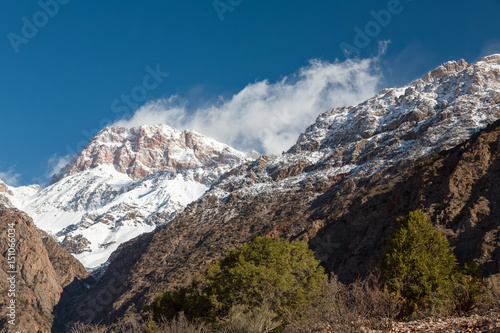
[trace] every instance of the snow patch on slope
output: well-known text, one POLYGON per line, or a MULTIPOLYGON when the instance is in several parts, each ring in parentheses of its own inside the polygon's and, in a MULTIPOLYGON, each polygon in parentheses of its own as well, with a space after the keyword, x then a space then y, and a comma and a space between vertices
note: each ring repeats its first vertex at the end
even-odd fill
POLYGON ((138 181, 134 181, 126 175, 116 171, 111 165, 102 165, 65 178, 43 189, 32 187, 10 188, 15 195, 10 199, 18 208, 28 213, 34 220, 37 226, 55 236, 60 244, 67 245, 73 238, 80 243, 69 247, 86 268, 91 269, 101 265, 120 244, 144 233, 153 231, 159 223, 166 223, 192 201, 196 200, 207 190, 208 186, 185 178, 181 175, 174 175, 162 172, 138 181))

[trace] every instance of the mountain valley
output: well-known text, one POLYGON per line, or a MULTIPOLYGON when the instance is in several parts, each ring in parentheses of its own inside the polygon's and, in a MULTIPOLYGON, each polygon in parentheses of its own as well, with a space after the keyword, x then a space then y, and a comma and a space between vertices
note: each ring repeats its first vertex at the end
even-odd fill
POLYGON ((109 127, 103 129, 44 189, 37 186, 13 187, 0 182, 0 218, 17 221, 19 233, 26 234, 32 249, 23 242, 18 243, 20 253, 37 253, 22 257, 32 271, 21 273, 32 316, 25 321, 38 329, 64 332, 77 321, 114 325, 139 314, 159 291, 189 283, 193 276, 232 249, 261 235, 307 242, 328 273, 334 273, 347 284, 376 270, 387 239, 394 230, 397 218, 420 208, 448 239, 460 264, 476 262, 486 277, 499 274, 500 189, 500 55, 490 55, 471 65, 462 60, 448 62, 402 88, 385 89, 359 105, 339 107, 322 113, 299 137, 295 145, 281 155, 271 156, 242 152, 192 131, 180 131, 164 124, 131 128, 109 127), (36 284, 32 275, 46 277, 36 284))

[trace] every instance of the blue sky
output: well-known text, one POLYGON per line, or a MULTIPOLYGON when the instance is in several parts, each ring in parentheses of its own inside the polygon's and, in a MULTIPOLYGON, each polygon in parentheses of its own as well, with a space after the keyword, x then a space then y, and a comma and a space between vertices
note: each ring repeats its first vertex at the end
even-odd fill
MULTIPOLYGON (((305 109, 333 104, 329 108, 357 101, 382 88, 403 85, 446 61, 462 59, 472 62, 487 54, 500 53, 500 1, 423 1, 415 0, 355 1, 334 1, 186 0, 107 1, 44 0, 38 1, 4 1, 0 16, 0 178, 14 185, 46 182, 52 169, 70 155, 78 151, 90 137, 107 124, 131 118, 135 109, 143 106, 141 115, 168 111, 170 116, 156 119, 168 119, 175 125, 192 125, 203 133, 205 123, 213 124, 204 134, 213 135, 215 126, 232 127, 226 122, 246 119, 230 115, 241 111, 242 104, 232 96, 252 96, 254 103, 245 112, 263 117, 287 105, 280 102, 291 95, 305 97, 297 103, 305 109), (331 94, 328 99, 303 93, 325 77, 324 72, 329 76, 320 89, 331 94), (174 116, 202 115, 188 122, 178 122, 174 116), (347 58, 369 59, 369 64, 363 68, 362 60, 343 64, 347 58), (346 54, 340 45, 356 47, 358 51, 346 54), (379 54, 382 41, 390 41, 385 53, 379 54), (273 102, 259 109, 256 100, 273 102), (122 96, 132 94, 136 97, 127 104, 122 96), (345 98, 347 88, 358 93, 345 98), (220 114, 216 121, 210 120, 211 112, 220 114), (308 103, 305 98, 318 99, 315 103, 308 103), (346 76, 337 83, 335 76, 346 76), (366 35, 359 38, 358 31, 366 35)), ((268 130, 280 132, 267 141, 245 132, 253 128, 240 126, 237 131, 220 136, 242 149, 254 148, 268 153, 280 150, 292 140, 296 130, 285 133, 284 126, 305 129, 324 108, 298 114, 268 130)), ((133 125, 146 118, 136 117, 133 125)))

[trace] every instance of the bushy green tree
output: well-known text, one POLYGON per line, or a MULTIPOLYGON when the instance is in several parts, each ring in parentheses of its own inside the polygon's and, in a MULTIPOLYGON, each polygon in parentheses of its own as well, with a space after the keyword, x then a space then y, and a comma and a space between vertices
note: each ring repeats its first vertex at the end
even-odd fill
POLYGON ((430 310, 442 312, 450 308, 455 302, 453 292, 461 279, 462 275, 458 268, 457 261, 446 238, 438 231, 434 229, 431 221, 426 217, 422 211, 412 211, 408 216, 399 218, 397 229, 388 242, 387 248, 383 255, 381 264, 382 280, 390 291, 394 293, 403 300, 401 316, 407 318, 413 314, 425 310, 430 310))
POLYGON ((202 274, 195 277, 193 281, 188 286, 171 291, 167 291, 157 296, 154 302, 144 310, 153 312, 154 318, 158 319, 162 317, 173 319, 179 312, 183 311, 188 319, 193 320, 199 319, 213 323, 222 321, 229 313, 231 308, 236 305, 242 305, 251 312, 263 307, 276 314, 276 319, 280 320, 291 313, 310 304, 313 298, 321 288, 326 279, 326 275, 311 251, 305 243, 298 241, 291 242, 284 240, 265 237, 258 237, 253 241, 245 244, 239 248, 231 250, 226 257, 208 266, 202 274))

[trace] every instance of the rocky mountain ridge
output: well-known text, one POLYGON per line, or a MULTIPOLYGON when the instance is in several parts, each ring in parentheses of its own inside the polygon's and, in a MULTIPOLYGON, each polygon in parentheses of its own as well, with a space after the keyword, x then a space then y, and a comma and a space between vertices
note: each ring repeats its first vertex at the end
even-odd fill
POLYGON ((144 126, 129 129, 117 126, 106 127, 96 135, 76 158, 62 169, 60 173, 54 176, 54 182, 64 177, 73 175, 101 165, 113 165, 115 170, 128 176, 134 180, 139 180, 154 174, 159 171, 188 176, 201 183, 208 184, 229 167, 236 165, 247 159, 247 154, 237 151, 229 146, 191 130, 180 131, 165 124, 158 125, 144 126), (200 168, 209 171, 214 168, 213 172, 200 172, 200 168))
POLYGON ((9 188, 0 178, 0 193, 6 193, 12 195, 13 195, 12 190, 11 192, 9 188))
POLYGON ((255 155, 246 155, 193 131, 180 131, 163 124, 129 129, 117 127, 106 128, 96 135, 80 154, 55 176, 51 185, 44 189, 31 188, 9 189, 15 206, 28 212, 42 228, 57 237, 59 242, 91 269, 103 264, 119 244, 170 221, 190 203, 198 198, 215 182, 216 186, 209 192, 220 200, 232 200, 271 191, 291 191, 308 188, 312 199, 327 188, 331 182, 345 176, 364 177, 404 159, 412 159, 449 148, 469 138, 472 134, 500 117, 500 55, 492 55, 470 65, 463 60, 444 64, 403 88, 385 89, 372 98, 356 106, 340 107, 320 114, 315 123, 307 128, 295 145, 282 155, 269 157, 263 156, 251 162, 255 155))
POLYGON ((374 97, 356 106, 341 107, 320 114, 315 123, 307 128, 294 146, 280 156, 265 158, 231 171, 232 175, 224 177, 212 193, 221 198, 241 192, 257 194, 270 188, 280 188, 284 190, 300 187, 322 187, 324 183, 349 172, 361 177, 405 159, 412 159, 451 148, 468 139, 474 133, 500 118, 500 55, 492 55, 472 64, 467 64, 464 60, 446 63, 405 87, 385 89, 374 97))

